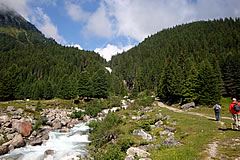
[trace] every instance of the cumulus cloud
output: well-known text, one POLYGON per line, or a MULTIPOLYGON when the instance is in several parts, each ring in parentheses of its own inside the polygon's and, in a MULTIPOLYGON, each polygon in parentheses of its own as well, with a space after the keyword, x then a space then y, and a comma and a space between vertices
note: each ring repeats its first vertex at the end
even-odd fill
POLYGON ((29 20, 30 15, 31 17, 32 12, 31 8, 28 5, 28 3, 32 0, 1 0, 0 3, 0 10, 3 11, 7 9, 11 9, 14 10, 26 19, 29 20))
POLYGON ((125 0, 121 1, 115 0, 105 0, 111 10, 111 14, 115 17, 117 24, 117 30, 118 35, 129 36, 141 42, 146 36, 161 30, 161 29, 166 28, 173 25, 185 22, 190 19, 193 12, 193 9, 189 3, 185 0, 173 0, 169 1, 163 0, 153 0, 149 1, 141 0, 131 0, 133 1, 125 0))
POLYGON ((85 24, 82 30, 82 33, 87 36, 96 36, 108 38, 111 38, 113 34, 112 24, 110 20, 106 6, 103 2, 103 1, 100 2, 100 6, 97 8, 95 12, 90 12, 86 11, 82 8, 81 4, 77 4, 67 1, 65 1, 65 8, 67 11, 68 16, 70 16, 72 20, 76 21, 77 22, 81 22, 85 24))
POLYGON ((50 37, 54 38, 57 42, 65 44, 67 43, 65 39, 60 35, 59 35, 57 26, 56 26, 52 23, 50 18, 43 12, 43 9, 38 7, 35 12, 36 13, 36 17, 35 18, 37 19, 34 19, 35 23, 40 30, 48 37, 50 37))
POLYGON ((87 20, 89 17, 90 15, 91 14, 83 10, 81 6, 76 4, 70 3, 69 1, 65 1, 65 9, 67 10, 67 14, 75 21, 83 21, 83 22, 87 20))
POLYGON ((96 11, 95 13, 94 13, 89 17, 88 24, 87 24, 85 29, 84 32, 86 31, 87 33, 91 35, 91 34, 96 35, 101 37, 110 38, 111 38, 113 33, 112 30, 112 24, 109 19, 107 15, 106 8, 104 4, 102 2, 100 6, 96 11))
POLYGON ((92 13, 84 11, 81 6, 81 4, 75 5, 77 4, 66 3, 66 7, 69 16, 71 16, 73 20, 78 21, 82 21, 86 22, 86 23, 82 30, 82 33, 94 35, 111 39, 111 38, 119 36, 125 36, 130 37, 138 41, 142 41, 146 37, 159 31, 165 28, 173 27, 173 26, 198 20, 205 20, 224 17, 235 17, 240 16, 240 5, 239 0, 173 0, 169 1, 165 0, 153 0, 149 1, 145 0, 100 0, 99 7, 92 13))
POLYGON ((149 35, 166 28, 172 27, 176 25, 198 20, 206 20, 215 18, 226 17, 235 17, 240 16, 240 5, 239 0, 175 0, 168 1, 164 0, 153 0, 149 1, 143 0, 104 0, 106 5, 109 9, 111 15, 115 20, 116 30, 118 35, 129 36, 139 41, 141 41, 149 35))
POLYGON ((100 56, 101 56, 107 60, 108 61, 112 59, 110 58, 114 55, 118 54, 119 53, 123 53, 121 52, 126 51, 133 47, 133 45, 128 45, 123 47, 121 46, 117 46, 109 44, 106 44, 108 45, 104 48, 96 48, 94 51, 100 54, 100 56))
MULTIPOLYGON (((57 42, 66 44, 66 40, 58 33, 58 28, 52 23, 50 18, 43 12, 42 8, 36 8, 35 10, 30 7, 29 8, 29 3, 33 0, 1 0, 0 4, 0 8, 2 11, 3 7, 6 7, 14 10, 22 16, 29 21, 30 21, 35 24, 40 31, 48 37, 50 37, 54 38, 57 42)), ((40 0, 39 3, 43 3, 51 5, 56 5, 56 0, 40 0)))

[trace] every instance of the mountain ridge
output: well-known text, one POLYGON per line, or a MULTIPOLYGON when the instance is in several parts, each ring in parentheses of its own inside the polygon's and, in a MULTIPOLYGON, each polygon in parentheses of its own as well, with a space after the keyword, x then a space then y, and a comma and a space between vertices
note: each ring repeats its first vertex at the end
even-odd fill
MULTIPOLYGON (((207 93, 212 95, 205 99, 219 99, 220 96, 239 97, 240 95, 239 82, 237 77, 240 73, 231 64, 235 60, 236 65, 240 63, 238 59, 240 50, 240 31, 239 27, 240 23, 240 19, 225 18, 216 20, 194 22, 177 26, 169 29, 165 29, 147 38, 137 46, 121 54, 113 56, 110 65, 113 70, 112 73, 126 81, 129 91, 135 94, 147 89, 153 91, 163 99, 174 101, 179 101, 186 98, 184 95, 190 95, 187 90, 186 86, 186 82, 194 65, 196 71, 200 71, 201 67, 211 71, 210 75, 215 75, 211 79, 216 79, 215 83, 219 84, 213 89, 206 88, 207 91, 200 91, 201 89, 194 88, 198 91, 198 97, 202 94, 207 93), (220 90, 220 92, 212 94, 210 90, 220 90), (209 66, 204 66, 205 63, 209 66), (199 65, 203 62, 202 66, 199 65)), ((201 102, 198 98, 197 103, 215 103, 214 100, 210 100, 207 102, 201 102)), ((211 86, 215 85, 211 81, 211 86)))
MULTIPOLYGON (((52 38, 47 38, 33 25, 14 12, 10 11, 8 12, 2 12, 0 15, 1 22, 0 29, 0 100, 8 100, 28 98, 35 99, 43 98, 46 99, 50 99, 56 97, 68 99, 77 97, 83 84, 81 84, 80 80, 83 76, 88 81, 90 81, 88 89, 92 91, 90 96, 106 97, 106 88, 104 87, 103 92, 93 91, 98 89, 99 84, 92 79, 94 75, 104 71, 98 80, 107 76, 105 65, 106 61, 97 53, 90 51, 79 50, 76 48, 63 46, 59 44, 52 38)), ((83 91, 82 96, 86 96, 88 91, 83 91)))

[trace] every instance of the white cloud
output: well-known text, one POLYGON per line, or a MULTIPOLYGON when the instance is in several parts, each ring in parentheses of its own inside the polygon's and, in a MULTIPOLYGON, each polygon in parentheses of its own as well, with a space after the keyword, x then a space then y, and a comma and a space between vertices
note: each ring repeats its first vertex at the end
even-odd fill
POLYGON ((120 1, 116 0, 105 0, 109 6, 111 10, 111 14, 116 18, 118 29, 118 35, 129 36, 141 42, 146 36, 151 34, 173 25, 185 22, 189 19, 189 17, 193 11, 189 4, 188 5, 187 0, 173 0, 169 1, 163 0, 153 0, 149 1, 141 0, 124 0, 120 1))
POLYGON ((79 44, 71 44, 73 45, 68 45, 66 46, 77 48, 80 50, 84 50, 83 49, 79 44))
POLYGON ((128 45, 123 47, 119 46, 112 45, 110 44, 106 44, 108 45, 104 48, 96 48, 94 51, 100 54, 100 56, 101 56, 107 60, 108 61, 112 59, 110 58, 114 55, 118 54, 119 53, 123 53, 121 52, 126 51, 133 47, 133 45, 128 45))
POLYGON ((112 24, 109 19, 107 15, 107 12, 104 4, 102 2, 100 6, 96 11, 96 12, 92 14, 89 18, 88 23, 84 31, 85 33, 85 31, 90 35, 96 35, 101 37, 110 38, 111 38, 113 34, 112 29, 112 24))
POLYGON ((26 19, 29 20, 30 15, 31 17, 32 11, 30 7, 28 7, 28 3, 32 0, 1 0, 0 3, 0 10, 7 10, 8 8, 11 9, 15 10, 15 11, 21 15, 26 19))
POLYGON ((194 1, 186 0, 153 0, 149 1, 145 0, 104 0, 106 4, 110 11, 110 15, 115 18, 115 26, 118 36, 129 36, 139 41, 141 41, 146 37, 151 34, 155 33, 162 30, 162 29, 172 27, 176 25, 198 20, 206 20, 215 18, 226 17, 240 17, 240 4, 239 0, 198 0, 194 1))
POLYGON ((67 10, 67 14, 75 21, 83 21, 83 22, 87 20, 89 18, 90 14, 90 13, 87 12, 82 9, 80 5, 74 4, 67 1, 65 1, 65 9, 67 10))
POLYGON ((83 23, 84 25, 83 30, 82 28, 82 33, 87 36, 97 36, 101 37, 110 38, 113 36, 112 24, 109 17, 107 9, 102 0, 100 3, 100 6, 93 12, 88 12, 83 9, 81 5, 82 4, 77 4, 69 2, 70 1, 65 1, 65 8, 67 11, 68 16, 70 16, 72 20, 83 23))
MULTIPOLYGON (((28 3, 29 3, 33 0, 1 0, 0 4, 0 8, 1 10, 6 6, 9 8, 14 10, 21 15, 26 19, 29 21, 31 20, 37 27, 40 31, 48 37, 50 37, 54 38, 57 42, 66 44, 66 40, 58 33, 58 28, 52 23, 50 18, 43 12, 42 8, 37 7, 35 11, 30 7, 29 7, 28 3)), ((56 0, 40 0, 39 3, 47 3, 52 5, 56 5, 56 0)))
POLYGON ((53 38, 58 42, 64 44, 66 44, 67 43, 65 39, 60 35, 59 35, 57 26, 56 26, 52 23, 50 18, 43 12, 42 8, 39 8, 39 6, 36 10, 36 16, 35 18, 37 19, 34 19, 35 23, 40 30, 48 37, 52 37, 53 38))

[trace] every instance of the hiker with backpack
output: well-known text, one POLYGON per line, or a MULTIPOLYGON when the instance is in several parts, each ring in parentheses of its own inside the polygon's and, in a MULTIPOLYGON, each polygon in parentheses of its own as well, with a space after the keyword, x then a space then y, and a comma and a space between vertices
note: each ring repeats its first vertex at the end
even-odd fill
POLYGON ((233 98, 233 100, 231 104, 230 103, 229 111, 231 112, 234 119, 235 126, 237 130, 238 130, 240 126, 239 127, 240 123, 239 124, 240 116, 240 107, 238 106, 240 106, 236 99, 237 98, 233 98))
POLYGON ((216 121, 219 121, 219 118, 221 106, 219 104, 215 104, 213 107, 215 113, 216 119, 216 121))

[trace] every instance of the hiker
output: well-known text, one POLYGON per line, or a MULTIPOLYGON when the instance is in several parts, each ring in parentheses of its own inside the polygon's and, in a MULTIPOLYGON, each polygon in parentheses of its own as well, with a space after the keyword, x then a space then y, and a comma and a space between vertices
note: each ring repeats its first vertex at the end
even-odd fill
POLYGON ((230 103, 229 111, 231 112, 234 119, 234 124, 235 122, 236 129, 239 129, 239 125, 240 115, 240 108, 238 102, 237 103, 236 98, 233 98, 233 100, 231 104, 230 103))
POLYGON ((221 106, 219 104, 215 104, 213 107, 215 113, 216 119, 216 121, 219 121, 219 118, 221 106))

